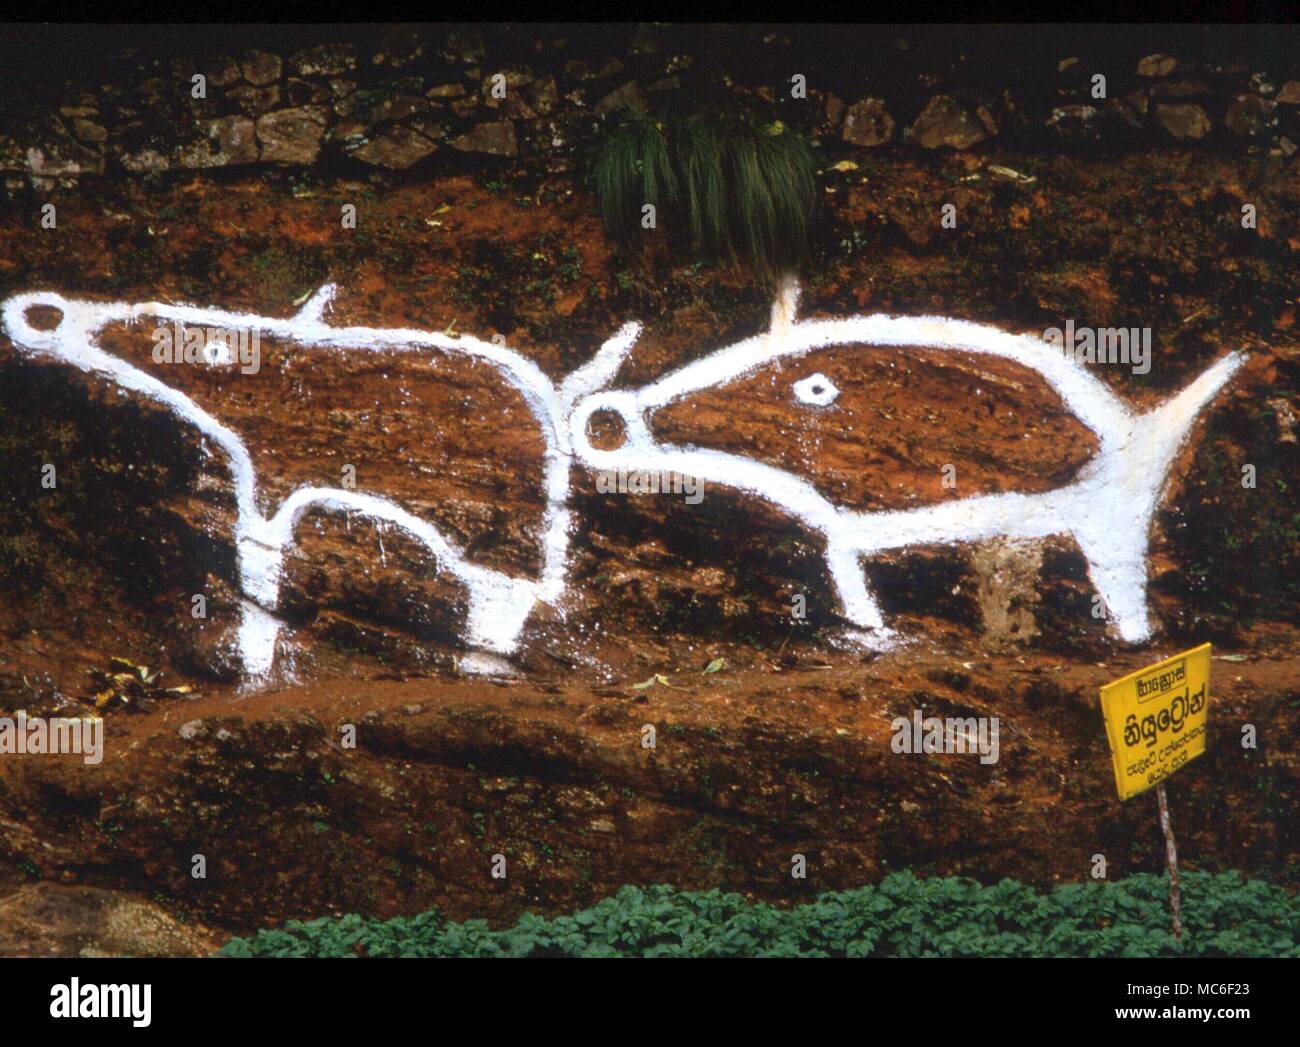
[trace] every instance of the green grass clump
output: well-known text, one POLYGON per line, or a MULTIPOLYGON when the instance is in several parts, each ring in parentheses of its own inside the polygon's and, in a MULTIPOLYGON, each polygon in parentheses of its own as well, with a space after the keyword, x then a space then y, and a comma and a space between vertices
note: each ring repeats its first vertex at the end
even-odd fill
POLYGON ((513 927, 493 932, 484 921, 447 922, 435 910, 409 918, 381 920, 357 916, 288 923, 285 928, 230 941, 219 951, 226 956, 596 957, 725 956, 769 957, 1110 956, 1300 956, 1300 901, 1279 886, 1244 879, 1237 873, 1188 872, 1182 876, 1184 933, 1181 943, 1172 937, 1167 910, 1168 881, 1162 876, 1141 873, 1119 881, 1062 885, 1045 894, 1008 878, 988 887, 966 878, 921 878, 906 872, 888 875, 879 885, 821 894, 808 903, 781 909, 718 890, 690 892, 668 886, 626 887, 587 910, 551 919, 526 913, 513 927))
POLYGON ((642 209, 645 204, 653 204, 658 212, 671 205, 677 196, 677 182, 662 124, 646 118, 625 121, 611 134, 602 148, 595 170, 596 186, 601 205, 603 219, 609 234, 624 245, 630 245, 641 227, 642 209))
POLYGON ((606 228, 621 244, 634 250, 641 231, 642 206, 648 202, 656 206, 656 225, 679 241, 687 239, 700 257, 746 267, 765 284, 774 285, 782 274, 796 269, 807 252, 816 200, 815 159, 805 139, 779 122, 761 123, 747 116, 693 116, 662 122, 647 118, 630 119, 613 130, 600 148, 594 167, 594 179, 606 228))

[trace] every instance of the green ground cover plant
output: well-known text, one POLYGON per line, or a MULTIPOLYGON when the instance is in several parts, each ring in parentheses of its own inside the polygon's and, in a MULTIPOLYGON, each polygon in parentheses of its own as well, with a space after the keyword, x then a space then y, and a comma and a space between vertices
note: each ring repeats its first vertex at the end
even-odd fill
POLYGON ((1280 887, 1228 873, 1189 872, 1182 875, 1184 932, 1181 942, 1173 939, 1167 911, 1168 883, 1164 876, 1138 874, 1119 881, 1061 885, 1046 893, 1009 879, 987 886, 966 878, 922 878, 900 871, 871 886, 821 894, 809 902, 784 909, 718 890, 682 891, 670 886, 625 887, 587 910, 551 919, 526 913, 513 927, 492 931, 484 921, 449 922, 435 911, 385 921, 358 916, 290 922, 283 928, 229 941, 219 952, 226 957, 296 956, 309 957, 401 956, 418 957, 658 957, 870 957, 1009 956, 1053 957, 1246 956, 1300 956, 1300 900, 1280 887))

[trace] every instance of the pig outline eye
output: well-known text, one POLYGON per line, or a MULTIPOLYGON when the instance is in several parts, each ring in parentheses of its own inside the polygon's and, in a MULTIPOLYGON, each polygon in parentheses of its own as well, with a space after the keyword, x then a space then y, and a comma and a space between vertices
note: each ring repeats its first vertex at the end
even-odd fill
POLYGON ((840 392, 833 382, 821 372, 817 372, 793 384, 793 390, 796 397, 800 402, 819 407, 826 407, 833 403, 838 397, 840 392))

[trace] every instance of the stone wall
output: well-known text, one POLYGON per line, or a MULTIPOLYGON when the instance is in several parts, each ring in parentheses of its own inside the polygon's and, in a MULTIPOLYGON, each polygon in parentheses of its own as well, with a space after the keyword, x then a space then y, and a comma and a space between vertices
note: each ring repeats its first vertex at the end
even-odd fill
POLYGON ((1059 27, 970 28, 970 36, 903 27, 803 28, 643 25, 326 27, 281 37, 196 28, 178 37, 140 27, 125 47, 109 49, 82 27, 32 27, 4 43, 14 84, 0 108, 0 172, 9 191, 73 184, 84 177, 149 176, 203 169, 334 165, 360 173, 441 171, 518 159, 546 174, 581 172, 592 137, 617 113, 750 104, 819 139, 829 158, 868 150, 1131 149, 1189 146, 1293 156, 1300 137, 1300 50, 1300 34, 1276 26, 1248 30, 1278 38, 1266 48, 1224 28, 1221 41, 1186 27, 1134 27, 1125 55, 1087 40, 1062 35, 1059 27))

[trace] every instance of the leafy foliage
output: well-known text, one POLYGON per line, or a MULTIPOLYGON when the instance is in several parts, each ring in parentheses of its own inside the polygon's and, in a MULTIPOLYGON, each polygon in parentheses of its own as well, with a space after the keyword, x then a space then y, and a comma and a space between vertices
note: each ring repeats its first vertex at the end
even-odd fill
POLYGON ((594 179, 607 231, 631 250, 641 229, 642 206, 655 204, 657 228, 661 216, 670 235, 688 237, 695 252, 704 259, 746 266, 763 282, 773 285, 782 273, 795 269, 807 251, 816 199, 815 160, 806 139, 777 121, 763 123, 748 115, 708 116, 698 114, 661 121, 646 117, 627 120, 612 131, 601 146, 594 167, 594 179))
POLYGON ((357 916, 289 923, 283 928, 228 942, 220 954, 232 957, 273 956, 583 956, 921 957, 926 956, 1300 956, 1300 901, 1278 886, 1243 879, 1238 873, 1185 873, 1183 879, 1184 936, 1180 944, 1169 931, 1166 878, 1145 873, 1117 882, 1064 885, 1044 894, 1008 878, 989 887, 964 878, 920 878, 906 872, 888 875, 879 885, 822 894, 809 903, 784 910, 715 889, 693 893, 668 886, 626 887, 587 910, 551 920, 527 913, 512 927, 495 932, 479 919, 453 924, 433 912, 385 921, 357 916))

